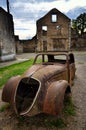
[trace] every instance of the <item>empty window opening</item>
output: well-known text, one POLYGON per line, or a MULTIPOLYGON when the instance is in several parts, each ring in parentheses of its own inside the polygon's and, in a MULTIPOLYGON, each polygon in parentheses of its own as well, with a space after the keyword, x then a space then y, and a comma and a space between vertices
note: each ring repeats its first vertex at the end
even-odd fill
POLYGON ((57 15, 56 14, 52 14, 51 18, 52 22, 57 22, 57 15))
POLYGON ((47 26, 42 26, 42 30, 45 31, 47 31, 47 26))
POLYGON ((43 36, 46 36, 47 34, 47 26, 42 26, 42 32, 43 36))
POLYGON ((54 62, 64 64, 66 63, 66 56, 64 55, 48 55, 48 62, 54 62))

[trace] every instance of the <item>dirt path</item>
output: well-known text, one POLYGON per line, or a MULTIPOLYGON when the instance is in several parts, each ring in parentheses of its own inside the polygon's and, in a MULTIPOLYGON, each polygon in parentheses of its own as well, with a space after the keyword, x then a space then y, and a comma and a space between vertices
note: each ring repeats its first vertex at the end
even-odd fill
MULTIPOLYGON (((67 127, 62 129, 54 128, 56 127, 52 128, 47 128, 45 125, 44 127, 42 121, 44 120, 47 121, 48 120, 49 122, 49 118, 46 119, 46 117, 44 115, 40 115, 33 118, 26 118, 26 120, 20 117, 17 117, 13 111, 9 108, 4 111, 5 112, 0 112, 0 130, 86 130, 86 52, 77 52, 75 53, 76 63, 76 68, 77 68, 76 72, 76 76, 74 86, 72 88, 72 99, 76 109, 76 116, 70 117, 68 117, 67 122, 67 127)), ((3 106, 3 103, 0 98, 0 107, 3 106)), ((1 92, 0 90, 0 94, 1 96, 1 92)))

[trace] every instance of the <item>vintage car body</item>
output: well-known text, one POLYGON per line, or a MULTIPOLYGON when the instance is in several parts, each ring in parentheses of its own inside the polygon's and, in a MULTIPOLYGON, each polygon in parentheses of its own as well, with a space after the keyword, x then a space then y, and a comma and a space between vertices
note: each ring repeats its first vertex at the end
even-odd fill
POLYGON ((71 86, 72 86, 75 75, 75 69, 76 71, 75 65, 74 56, 73 54, 66 51, 64 52, 52 52, 40 53, 35 57, 34 62, 31 68, 30 68, 21 76, 16 76, 9 79, 5 86, 4 86, 2 94, 2 100, 6 102, 9 102, 17 114, 22 115, 34 116, 35 115, 41 113, 45 113, 54 115, 58 115, 61 113, 63 106, 64 98, 65 94, 67 94, 71 92, 71 86), (40 61, 39 63, 38 57, 39 57, 40 61), (64 60, 63 58, 64 56, 65 58, 64 60))

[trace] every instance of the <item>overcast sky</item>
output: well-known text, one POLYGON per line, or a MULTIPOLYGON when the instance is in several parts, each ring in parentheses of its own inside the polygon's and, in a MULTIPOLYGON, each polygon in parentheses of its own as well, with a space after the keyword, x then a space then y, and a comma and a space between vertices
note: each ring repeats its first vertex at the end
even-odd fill
MULTIPOLYGON (((15 31, 15 35, 19 35, 19 38, 22 39, 28 39, 33 37, 36 33, 36 20, 37 20, 45 15, 49 11, 53 8, 57 8, 60 11, 66 15, 71 19, 76 19, 80 14, 85 12, 86 14, 86 0, 9 0, 10 4, 10 11, 13 16, 14 25, 15 31)), ((0 6, 6 10, 6 0, 0 0, 0 6)))

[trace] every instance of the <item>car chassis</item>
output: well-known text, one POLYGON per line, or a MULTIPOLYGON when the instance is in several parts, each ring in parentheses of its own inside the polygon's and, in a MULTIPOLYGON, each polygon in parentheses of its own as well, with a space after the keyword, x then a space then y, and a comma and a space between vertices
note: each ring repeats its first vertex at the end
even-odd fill
POLYGON ((71 86, 72 86, 75 75, 75 69, 76 71, 74 56, 72 52, 64 51, 61 51, 57 52, 45 52, 37 54, 37 56, 35 57, 33 65, 22 75, 20 77, 19 75, 11 78, 8 81, 5 85, 2 92, 2 100, 6 102, 9 102, 13 108, 16 114, 28 116, 32 116, 36 115, 40 113, 45 113, 53 115, 59 115, 62 111, 64 104, 64 98, 67 94, 71 93, 71 86), (60 56, 65 56, 65 60, 60 58, 60 56), (38 57, 41 57, 39 61, 38 58, 38 57))

